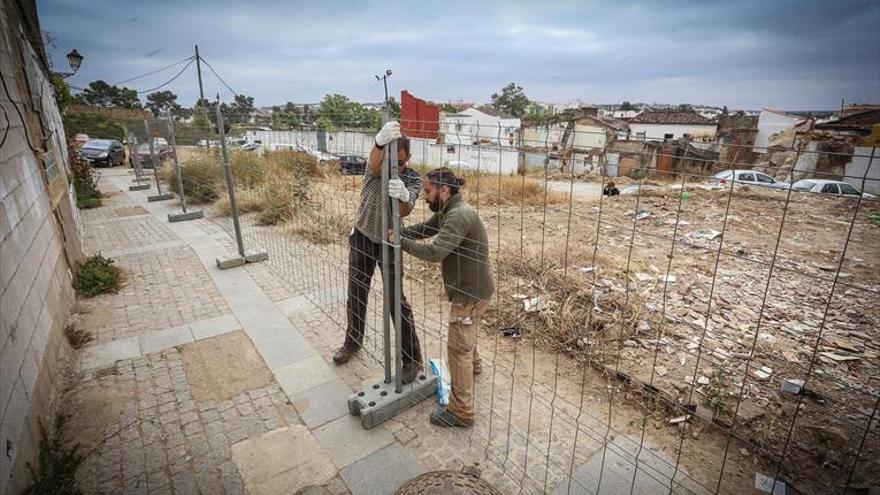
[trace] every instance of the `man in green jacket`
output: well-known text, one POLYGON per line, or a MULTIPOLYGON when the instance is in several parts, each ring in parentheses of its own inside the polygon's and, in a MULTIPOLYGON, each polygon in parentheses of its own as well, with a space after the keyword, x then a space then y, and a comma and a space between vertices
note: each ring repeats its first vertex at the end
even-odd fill
POLYGON ((494 285, 488 251, 488 236, 484 225, 476 211, 463 199, 459 191, 464 181, 447 168, 439 168, 428 173, 424 186, 425 199, 433 214, 426 222, 404 229, 401 234, 401 249, 419 259, 441 263, 445 292, 451 304, 447 345, 448 362, 452 385, 451 397, 447 408, 431 413, 430 422, 440 426, 470 427, 474 420, 474 375, 479 372, 480 365, 476 352, 476 341, 480 320, 494 291, 494 285), (419 242, 428 238, 434 238, 429 242, 419 242))

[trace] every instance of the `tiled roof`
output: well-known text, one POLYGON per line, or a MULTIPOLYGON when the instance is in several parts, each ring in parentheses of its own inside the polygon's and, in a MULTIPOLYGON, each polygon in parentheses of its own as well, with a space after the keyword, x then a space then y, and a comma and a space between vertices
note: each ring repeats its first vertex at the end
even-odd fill
POLYGON ((646 111, 637 115, 630 120, 630 123, 657 124, 691 124, 714 125, 715 123, 695 112, 679 111, 671 111, 667 112, 661 111, 646 111))

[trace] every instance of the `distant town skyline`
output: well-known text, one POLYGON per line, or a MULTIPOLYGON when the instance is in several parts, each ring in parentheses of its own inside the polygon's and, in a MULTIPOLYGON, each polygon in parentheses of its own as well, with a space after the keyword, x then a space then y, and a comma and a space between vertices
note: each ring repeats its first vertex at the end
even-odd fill
MULTIPOLYGON (((563 104, 570 101, 687 103, 744 109, 824 110, 838 108, 841 102, 880 102, 880 2, 867 0, 834 2, 809 1, 663 2, 451 3, 442 5, 397 2, 283 2, 268 0, 258 5, 220 0, 208 6, 197 2, 127 2, 124 9, 107 0, 84 4, 77 0, 40 0, 38 4, 43 30, 51 37, 47 49, 58 70, 66 70, 65 53, 75 47, 86 57, 81 70, 68 81, 79 88, 98 78, 114 84, 192 56, 194 44, 232 90, 254 97, 258 106, 320 101, 325 94, 339 93, 359 101, 382 101, 382 86, 373 76, 390 67, 389 92, 396 97, 403 88, 422 98, 440 102, 459 99, 483 103, 510 81, 522 86, 531 100, 563 104)), ((193 104, 199 93, 192 65, 164 89, 175 91, 183 105, 193 104)), ((165 83, 184 67, 180 65, 121 85, 144 91, 165 83)), ((205 94, 231 101, 232 93, 204 66, 205 94)))

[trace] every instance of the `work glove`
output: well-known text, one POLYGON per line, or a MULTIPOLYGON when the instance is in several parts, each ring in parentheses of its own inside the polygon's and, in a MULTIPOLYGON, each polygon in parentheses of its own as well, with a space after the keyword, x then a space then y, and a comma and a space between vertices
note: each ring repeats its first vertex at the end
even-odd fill
POLYGON ((377 134, 375 140, 376 145, 381 148, 393 141, 401 137, 400 127, 399 123, 395 121, 391 121, 383 125, 383 126, 377 134))
POLYGON ((409 202, 409 192, 406 188, 402 180, 398 178, 390 178, 388 185, 388 192, 390 197, 396 199, 401 202, 409 202))

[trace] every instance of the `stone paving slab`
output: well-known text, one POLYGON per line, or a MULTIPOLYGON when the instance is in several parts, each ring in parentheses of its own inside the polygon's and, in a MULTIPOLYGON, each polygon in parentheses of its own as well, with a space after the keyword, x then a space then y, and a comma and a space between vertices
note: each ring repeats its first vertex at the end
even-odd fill
POLYGON ((305 424, 310 428, 318 427, 349 414, 347 403, 348 398, 353 394, 352 390, 339 379, 335 378, 330 381, 289 397, 291 402, 300 414, 305 424))
POLYGON ((320 356, 315 355, 313 356, 277 369, 275 373, 276 378, 284 391, 291 397, 295 396, 315 387, 335 380, 335 375, 320 356))
POLYGON ((79 368, 84 371, 111 365, 119 360, 129 359, 159 351, 172 347, 240 330, 241 326, 233 315, 225 315, 217 318, 212 318, 161 330, 144 335, 125 338, 87 346, 84 350, 79 368))
POLYGON ((251 495, 285 495, 294 493, 302 488, 313 485, 322 485, 331 481, 337 475, 335 467, 305 426, 294 426, 274 430, 260 436, 237 443, 232 446, 232 458, 241 473, 247 493, 251 495))
POLYGON ((349 487, 353 495, 367 495, 392 494, 407 481, 425 472, 425 471, 400 444, 394 443, 340 470, 340 475, 349 487))
POLYGON ((365 431, 356 417, 346 416, 314 430, 314 435, 338 468, 343 468, 394 442, 394 437, 389 431, 381 426, 365 431))

